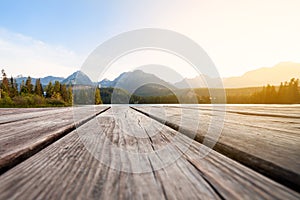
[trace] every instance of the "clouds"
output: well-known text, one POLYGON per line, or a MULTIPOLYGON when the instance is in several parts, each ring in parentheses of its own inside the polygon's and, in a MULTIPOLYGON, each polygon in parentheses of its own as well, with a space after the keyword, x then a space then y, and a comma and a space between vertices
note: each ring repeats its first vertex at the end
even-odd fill
POLYGON ((25 76, 31 75, 29 76, 40 77, 50 75, 62 76, 64 77, 79 69, 84 60, 84 56, 77 55, 75 52, 64 47, 59 45, 48 44, 42 41, 17 33, 12 32, 5 29, 0 29, 0 68, 5 69, 8 75, 16 76, 21 74, 25 76))

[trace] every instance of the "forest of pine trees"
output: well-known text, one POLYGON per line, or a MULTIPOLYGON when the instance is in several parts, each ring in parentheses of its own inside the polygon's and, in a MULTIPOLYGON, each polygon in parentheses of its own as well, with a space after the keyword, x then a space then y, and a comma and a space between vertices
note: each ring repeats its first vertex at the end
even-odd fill
POLYGON ((281 83, 279 87, 278 86, 276 87, 268 84, 267 86, 262 87, 261 91, 255 92, 254 93, 245 95, 246 94, 236 95, 227 95, 227 103, 240 104, 299 104, 300 102, 300 96, 299 79, 292 78, 289 82, 281 83))
MULTIPOLYGON (((47 86, 42 86, 40 79, 36 79, 35 83, 33 83, 31 77, 29 77, 18 86, 14 77, 8 78, 4 70, 1 71, 2 77, 0 81, 0 107, 38 107, 61 106, 70 106, 74 103, 73 98, 73 91, 71 86, 67 86, 57 81, 53 83, 49 82, 47 86)), ((95 92, 95 96, 91 99, 93 104, 101 104, 100 90, 97 88, 95 92)), ((80 95, 79 98, 84 99, 80 95)))
POLYGON ((57 80, 53 85, 51 81, 46 87, 42 86, 40 79, 36 79, 35 83, 32 83, 31 77, 29 77, 18 86, 14 77, 8 78, 4 70, 2 70, 2 80, 0 83, 0 107, 34 107, 57 106, 68 106, 72 105, 72 88, 68 87, 64 84, 60 84, 57 80))
POLYGON ((290 82, 281 83, 277 91, 274 86, 268 85, 265 87, 263 87, 263 91, 256 93, 251 96, 253 103, 272 104, 295 104, 300 103, 299 78, 298 80, 294 78, 290 80, 290 82))

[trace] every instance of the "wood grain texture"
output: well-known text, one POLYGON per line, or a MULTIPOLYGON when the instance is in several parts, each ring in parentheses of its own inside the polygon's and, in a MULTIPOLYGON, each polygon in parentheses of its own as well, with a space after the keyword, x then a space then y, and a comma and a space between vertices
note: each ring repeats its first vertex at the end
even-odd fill
POLYGON ((89 121, 77 129, 0 176, 0 199, 300 199, 299 194, 218 153, 210 150, 203 145, 145 116, 127 107, 120 106, 112 108, 89 121), (164 167, 160 168, 161 163, 165 163, 164 167), (207 151, 211 152, 203 157, 207 151), (123 151, 114 151, 118 149, 123 151))
POLYGON ((87 113, 85 108, 76 107, 72 108, 52 109, 41 110, 41 112, 36 111, 32 113, 28 112, 23 112, 22 108, 19 113, 15 112, 9 115, 10 120, 14 117, 10 115, 15 115, 17 120, 13 123, 6 123, 0 124, 0 174, 3 173, 15 165, 41 150, 43 148, 57 140, 70 132, 87 121, 94 117, 101 112, 108 108, 107 106, 98 106, 93 110, 91 107, 87 113), (79 114, 74 117, 74 112, 79 114), (82 115, 82 118, 77 117, 82 115))
MULTIPOLYGON (((217 151, 285 185, 300 192, 300 106, 284 107, 276 110, 276 107, 256 106, 248 106, 244 107, 236 106, 228 107, 226 114, 222 133, 219 138, 215 139, 206 135, 213 116, 219 111, 213 112, 212 108, 208 106, 180 106, 168 106, 164 109, 159 106, 141 106, 136 108, 159 121, 168 125, 174 129, 179 130, 189 136, 202 143, 206 140, 206 144, 217 143, 213 148, 217 151), (191 127, 195 127, 197 120, 201 122, 197 128, 197 135, 192 131, 190 131, 191 127), (264 117, 261 113, 264 113, 264 117)), ((217 123, 212 126, 222 126, 217 123)))
POLYGON ((32 118, 37 118, 40 116, 47 115, 58 112, 62 112, 70 110, 70 108, 0 108, 0 124, 12 123, 32 118))

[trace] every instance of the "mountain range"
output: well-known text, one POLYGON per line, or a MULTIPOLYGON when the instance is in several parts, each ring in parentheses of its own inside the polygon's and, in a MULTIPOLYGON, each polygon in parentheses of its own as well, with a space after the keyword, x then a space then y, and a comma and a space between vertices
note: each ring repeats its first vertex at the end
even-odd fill
POLYGON ((287 62, 283 62, 278 64, 273 67, 265 67, 247 72, 243 75, 239 77, 235 77, 225 78, 223 80, 224 86, 227 88, 248 87, 262 86, 265 85, 269 84, 274 85, 280 85, 281 82, 289 81, 292 78, 300 78, 300 63, 287 62))
POLYGON ((143 72, 142 70, 134 70, 136 71, 129 72, 125 72, 120 75, 112 81, 105 79, 99 82, 100 87, 115 87, 123 89, 131 93, 135 92, 137 94, 141 93, 146 90, 147 92, 152 91, 156 93, 165 89, 166 88, 172 89, 176 89, 177 88, 173 85, 163 80, 152 74, 143 72), (140 89, 141 86, 144 89, 140 89))
POLYGON ((65 79, 61 81, 62 84, 71 85, 95 85, 87 75, 80 71, 76 71, 65 79))
MULTIPOLYGON (((300 63, 287 62, 283 62, 271 67, 265 67, 254 70, 247 72, 241 76, 225 78, 222 79, 225 88, 235 88, 254 87, 263 86, 268 84, 275 85, 279 85, 281 82, 288 81, 292 78, 300 78, 300 63)), ((193 88, 201 88, 206 87, 206 81, 210 86, 214 86, 216 79, 203 75, 201 75, 194 78, 187 78, 181 81, 174 84, 177 88, 186 88, 189 86, 193 88)))
MULTIPOLYGON (((165 94, 167 88, 168 91, 175 89, 192 88, 206 88, 207 84, 211 87, 215 87, 216 78, 213 78, 203 75, 198 76, 194 78, 186 78, 176 83, 172 84, 165 81, 153 74, 143 72, 142 70, 134 70, 136 71, 125 72, 121 73, 118 77, 113 80, 104 79, 99 82, 93 82, 87 75, 80 71, 75 72, 66 78, 49 76, 41 78, 41 84, 45 86, 51 81, 58 81, 64 84, 71 85, 90 85, 94 86, 98 85, 103 88, 112 87, 117 87, 125 90, 132 94, 134 92, 138 95, 160 95, 165 94)), ((288 81, 292 78, 300 78, 300 63, 283 62, 269 68, 265 67, 247 72, 241 76, 235 77, 223 78, 223 84, 225 88, 232 88, 255 87, 269 84, 274 85, 279 85, 281 82, 288 81)), ((26 81, 26 77, 19 77, 16 79, 19 86, 23 80, 26 81)), ((35 83, 36 78, 32 78, 32 82, 35 83)))
MULTIPOLYGON (((48 76, 47 76, 43 78, 40 78, 41 82, 41 84, 45 86, 50 82, 55 83, 53 82, 57 81, 61 82, 66 79, 62 77, 48 76)), ((19 87, 22 83, 23 80, 25 83, 28 77, 17 77, 16 79, 16 83, 17 83, 19 87)), ((33 84, 37 81, 35 80, 39 78, 32 78, 31 76, 31 80, 33 84)))

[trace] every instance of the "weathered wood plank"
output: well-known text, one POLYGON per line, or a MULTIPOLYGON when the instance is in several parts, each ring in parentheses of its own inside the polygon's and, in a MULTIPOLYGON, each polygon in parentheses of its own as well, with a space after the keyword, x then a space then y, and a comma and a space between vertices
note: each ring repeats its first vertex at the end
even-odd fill
POLYGON ((0 108, 0 124, 12 123, 28 119, 37 118, 41 116, 43 116, 56 113, 57 112, 64 112, 70 110, 69 106, 68 108, 0 108))
POLYGON ((0 199, 57 199, 149 199, 300 199, 299 194, 263 176, 212 150, 206 157, 201 158, 209 149, 185 136, 127 107, 118 107, 109 110, 96 117, 69 134, 0 176, 0 199), (114 151, 113 147, 123 149, 124 153, 114 151), (165 162, 168 164, 159 170, 160 162, 165 162), (178 158, 173 162, 167 163, 168 159, 174 157, 178 158), (136 158, 133 153, 138 153, 136 158))
MULTIPOLYGON (((300 118, 265 117, 261 116, 247 115, 239 114, 235 111, 236 107, 229 107, 230 113, 226 112, 225 122, 222 133, 214 147, 215 150, 269 177, 298 191, 300 187, 300 136, 299 132, 300 124, 300 118)), ((158 106, 154 107, 141 106, 136 108, 157 118, 164 124, 164 120, 171 127, 178 130, 181 125, 181 131, 188 135, 196 135, 189 132, 190 127, 195 127, 196 120, 201 119, 195 139, 200 142, 206 140, 208 144, 215 141, 213 138, 207 138, 206 134, 213 115, 211 108, 207 107, 178 107, 176 106, 166 107, 166 113, 163 108, 158 106), (180 122, 184 112, 184 123, 180 122), (184 109, 183 113, 181 109, 184 109)), ((296 113, 300 113, 300 107, 295 106, 292 114, 290 109, 283 111, 283 115, 287 116, 296 113)), ((267 114, 273 114, 272 108, 268 108, 267 114)), ((259 109, 254 106, 253 110, 259 109)), ((220 126, 217 123, 213 126, 220 126)), ((251 110, 250 106, 247 110, 251 110)))
POLYGON ((1 116, 4 115, 18 114, 23 113, 27 113, 38 112, 50 110, 55 110, 59 108, 63 109, 65 107, 46 107, 44 108, 2 108, 0 109, 1 111, 1 116))
MULTIPOLYGON (((288 106, 280 105, 237 105, 233 106, 229 104, 230 105, 226 105, 226 112, 231 113, 260 116, 288 118, 294 118, 299 119, 300 117, 300 113, 296 112, 295 111, 300 109, 299 105, 288 106)), ((209 104, 205 106, 199 105, 191 105, 185 104, 187 105, 182 105, 187 109, 198 109, 211 111, 212 109, 214 110, 218 110, 222 111, 224 110, 220 108, 225 106, 221 104, 214 107, 213 107, 209 104)), ((167 107, 179 108, 183 106, 181 105, 179 106, 175 105, 170 105, 167 107)), ((154 106, 157 107, 161 107, 159 106, 154 106)))
POLYGON ((54 109, 32 113, 37 116, 33 118, 29 117, 23 120, 19 120, 13 123, 8 123, 0 124, 0 174, 3 173, 10 168, 34 154, 43 148, 57 140, 81 125, 109 107, 106 106, 99 106, 93 111, 85 112, 86 108, 79 108, 57 109, 59 110, 54 109), (77 116, 74 116, 74 112, 80 113, 77 115, 80 116, 81 111, 83 115, 81 119, 76 119, 77 116))

